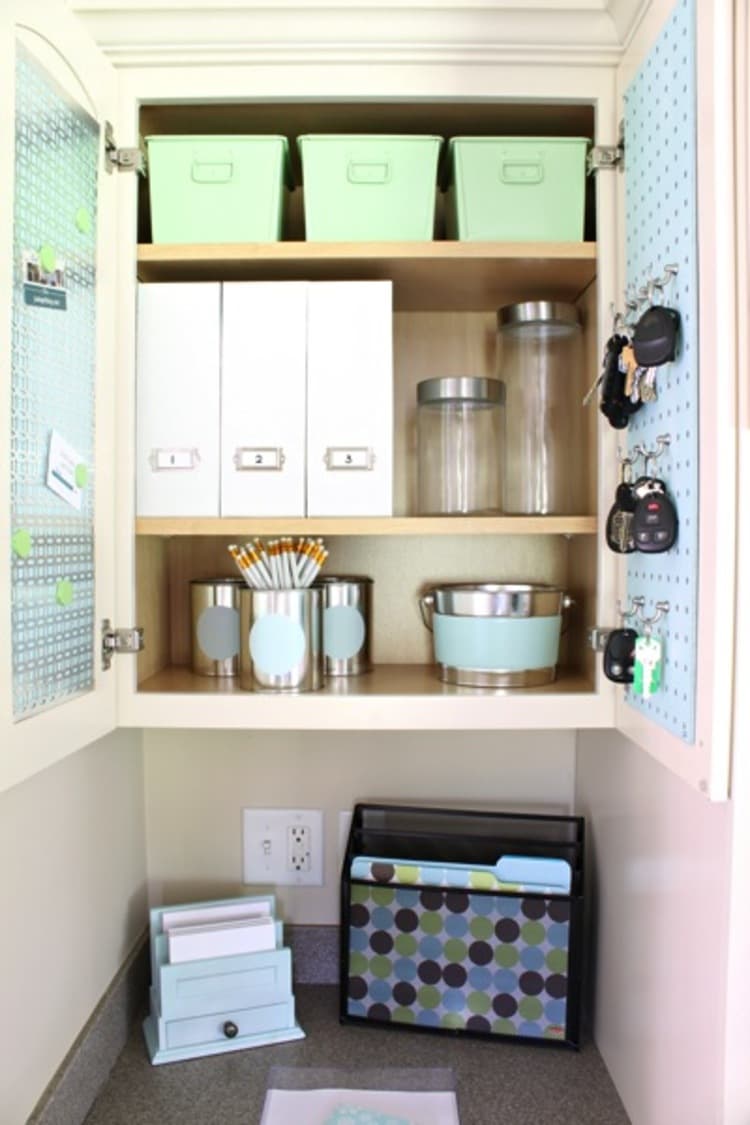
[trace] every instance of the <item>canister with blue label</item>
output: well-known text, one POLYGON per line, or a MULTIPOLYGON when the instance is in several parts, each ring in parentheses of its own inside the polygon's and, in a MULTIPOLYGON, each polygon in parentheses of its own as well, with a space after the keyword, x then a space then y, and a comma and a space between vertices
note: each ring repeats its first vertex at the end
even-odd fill
POLYGON ((323 611, 322 626, 325 675, 330 676, 350 676, 362 674, 372 669, 370 640, 373 584, 373 579, 365 576, 325 576, 316 581, 315 586, 321 590, 323 611))

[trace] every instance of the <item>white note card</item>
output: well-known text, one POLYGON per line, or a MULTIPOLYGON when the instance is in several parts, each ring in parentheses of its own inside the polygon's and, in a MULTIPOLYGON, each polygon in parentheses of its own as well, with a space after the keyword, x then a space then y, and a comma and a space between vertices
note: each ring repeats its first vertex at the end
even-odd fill
POLYGON ((365 1125, 392 1125, 459 1125, 455 1092, 426 1092, 344 1089, 294 1090, 270 1089, 266 1095, 261 1125, 333 1125, 365 1125))
POLYGON ((53 430, 50 437, 47 467, 46 485, 66 502, 80 512, 82 504, 82 489, 79 483, 84 462, 81 456, 57 431, 53 430))

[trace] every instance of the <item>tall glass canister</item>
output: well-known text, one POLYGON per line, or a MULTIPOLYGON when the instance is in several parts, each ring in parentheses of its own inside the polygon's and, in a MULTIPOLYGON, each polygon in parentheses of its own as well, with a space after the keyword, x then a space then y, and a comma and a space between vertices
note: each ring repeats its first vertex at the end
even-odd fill
POLYGON ((582 328, 577 306, 563 302, 539 301, 505 306, 498 311, 498 369, 506 388, 506 422, 504 508, 507 513, 549 514, 573 514, 581 510, 584 500, 585 451, 583 442, 581 401, 575 390, 580 386, 579 372, 583 361, 582 328))
POLYGON ((501 380, 482 377, 442 377, 422 381, 417 385, 418 512, 423 515, 483 513, 501 512, 502 508, 503 441, 504 433, 504 389, 501 380))

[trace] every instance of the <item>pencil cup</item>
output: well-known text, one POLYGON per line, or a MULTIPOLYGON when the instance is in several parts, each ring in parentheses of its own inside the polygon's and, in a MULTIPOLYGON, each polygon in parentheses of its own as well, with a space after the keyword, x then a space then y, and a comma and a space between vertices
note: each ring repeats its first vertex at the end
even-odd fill
POLYGON ((238 672, 240 643, 239 593, 245 585, 241 578, 212 578, 191 580, 191 661, 193 673, 210 676, 236 676, 238 672))
POLYGON ((322 620, 325 676, 354 676, 370 671, 372 667, 370 652, 370 624, 373 582, 372 578, 361 576, 327 576, 315 582, 322 592, 322 620))
POLYGON ((317 690, 323 686, 323 653, 321 641, 321 591, 316 588, 264 590, 245 588, 240 591, 240 687, 246 690, 260 692, 299 692, 317 690))

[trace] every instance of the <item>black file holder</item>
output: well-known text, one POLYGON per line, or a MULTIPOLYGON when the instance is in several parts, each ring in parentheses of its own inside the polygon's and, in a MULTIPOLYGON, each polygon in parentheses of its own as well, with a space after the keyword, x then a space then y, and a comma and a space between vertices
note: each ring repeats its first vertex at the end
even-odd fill
POLYGON ((584 903, 584 821, 582 817, 520 814, 358 803, 354 809, 341 880, 340 1020, 345 1022, 579 1047, 584 903), (419 868, 425 862, 471 868, 493 868, 501 855, 564 859, 571 865, 570 893, 497 888, 486 872, 419 868))

